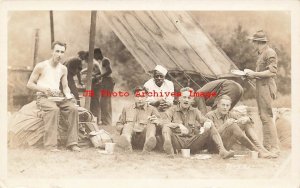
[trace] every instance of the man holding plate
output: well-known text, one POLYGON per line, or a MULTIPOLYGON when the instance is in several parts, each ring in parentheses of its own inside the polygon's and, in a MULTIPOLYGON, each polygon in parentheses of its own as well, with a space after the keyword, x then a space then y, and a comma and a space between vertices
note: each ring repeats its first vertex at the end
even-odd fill
POLYGON ((68 72, 66 67, 61 64, 66 48, 66 44, 58 41, 54 41, 52 45, 52 57, 49 59, 39 63, 35 66, 27 84, 27 88, 37 91, 37 104, 40 109, 44 112, 43 119, 45 127, 45 131, 43 140, 45 148, 51 151, 60 151, 57 149, 58 139, 58 130, 59 118, 61 114, 65 119, 68 125, 67 138, 66 147, 73 151, 80 151, 80 148, 78 146, 78 111, 74 103, 74 96, 70 92, 68 85, 67 76, 68 72), (60 83, 61 81, 64 97, 61 97, 61 93, 59 89, 60 83))
POLYGON ((263 126, 264 141, 264 145, 271 153, 279 154, 279 144, 276 127, 273 121, 272 105, 272 101, 276 98, 276 93, 277 89, 275 81, 277 70, 277 61, 278 61, 276 52, 267 44, 268 40, 264 32, 261 30, 255 33, 250 39, 252 40, 255 47, 258 52, 258 59, 256 63, 256 72, 245 68, 246 77, 256 79, 256 97, 260 118, 262 122, 263 126))

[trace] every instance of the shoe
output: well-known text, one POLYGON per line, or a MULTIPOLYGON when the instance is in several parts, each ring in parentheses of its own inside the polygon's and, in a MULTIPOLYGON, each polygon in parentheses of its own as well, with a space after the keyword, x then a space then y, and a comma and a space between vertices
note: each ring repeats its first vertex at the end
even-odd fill
POLYGON ((156 138, 155 137, 151 137, 148 139, 147 140, 144 145, 143 151, 148 152, 152 151, 155 147, 157 142, 156 143, 156 138))
POLYGON ((258 155, 259 158, 268 158, 268 159, 272 158, 276 158, 279 156, 275 154, 270 152, 259 152, 258 155))
POLYGON ((165 141, 163 145, 164 150, 167 154, 168 155, 173 155, 174 157, 174 152, 173 147, 170 140, 165 140, 165 141))
POLYGON ((70 148, 70 150, 76 152, 80 152, 82 150, 76 145, 72 145, 70 148))
POLYGON ((53 152, 58 152, 62 151, 56 148, 52 148, 54 149, 51 149, 48 151, 53 152))
POLYGON ((220 155, 222 159, 226 159, 230 158, 234 156, 234 151, 227 151, 224 146, 221 138, 219 134, 214 134, 213 133, 212 138, 218 149, 219 153, 219 155, 220 155))
POLYGON ((56 146, 52 147, 51 146, 47 146, 46 145, 45 150, 52 152, 59 152, 62 150, 59 150, 56 146))
POLYGON ((223 159, 227 159, 233 157, 234 157, 234 151, 230 150, 231 151, 221 150, 219 153, 219 154, 222 158, 223 159))
POLYGON ((278 156, 280 155, 280 150, 276 148, 273 147, 268 151, 278 156))
POLYGON ((144 155, 149 155, 150 153, 150 151, 143 150, 141 154, 144 155))
POLYGON ((130 142, 128 140, 124 135, 121 135, 119 141, 118 140, 118 145, 126 151, 132 152, 132 146, 130 142))

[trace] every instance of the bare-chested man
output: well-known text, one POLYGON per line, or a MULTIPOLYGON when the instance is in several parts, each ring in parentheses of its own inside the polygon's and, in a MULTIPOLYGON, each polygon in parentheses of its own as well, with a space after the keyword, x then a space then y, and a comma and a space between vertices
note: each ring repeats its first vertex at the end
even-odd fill
POLYGON ((66 145, 70 150, 75 151, 80 151, 80 148, 78 146, 78 112, 74 102, 70 101, 75 99, 70 92, 68 85, 67 76, 67 68, 63 65, 61 63, 63 59, 66 48, 66 44, 56 41, 52 45, 52 57, 49 59, 44 61, 37 64, 34 69, 27 84, 28 88, 36 91, 37 97, 37 104, 44 113, 43 118, 45 126, 44 141, 44 147, 52 151, 60 151, 57 149, 58 137, 58 130, 59 118, 61 114, 65 119, 67 123, 67 138, 66 145), (63 93, 59 91, 60 82, 62 83, 62 87, 63 93))

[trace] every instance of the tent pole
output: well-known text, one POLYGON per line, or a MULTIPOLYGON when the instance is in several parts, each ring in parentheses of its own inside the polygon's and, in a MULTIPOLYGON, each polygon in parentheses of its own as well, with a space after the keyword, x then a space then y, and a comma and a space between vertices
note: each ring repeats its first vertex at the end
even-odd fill
POLYGON ((54 42, 54 30, 53 15, 53 11, 50 11, 50 23, 51 37, 51 45, 52 47, 52 43, 54 42))
POLYGON ((35 32, 35 40, 34 47, 33 62, 33 66, 34 68, 37 63, 37 59, 39 44, 39 29, 36 29, 35 32))
POLYGON ((91 21, 90 30, 89 47, 88 65, 87 74, 87 78, 86 91, 90 91, 92 92, 91 95, 86 95, 85 100, 85 108, 89 110, 90 110, 90 106, 91 98, 93 91, 91 91, 92 73, 93 64, 94 54, 95 35, 96 25, 96 19, 97 11, 91 11, 91 21))

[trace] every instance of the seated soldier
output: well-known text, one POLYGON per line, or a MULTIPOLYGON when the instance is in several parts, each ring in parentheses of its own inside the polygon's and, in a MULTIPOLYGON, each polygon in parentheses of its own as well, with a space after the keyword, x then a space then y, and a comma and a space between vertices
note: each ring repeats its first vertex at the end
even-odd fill
POLYGON ((159 113, 156 108, 146 103, 146 97, 145 93, 148 93, 144 87, 138 87, 134 89, 135 103, 129 106, 124 108, 117 124, 117 130, 121 131, 121 135, 120 139, 118 143, 119 146, 127 151, 132 151, 132 145, 136 149, 143 149, 143 153, 147 153, 154 149, 156 145, 156 136, 155 138, 156 130, 156 125, 153 121, 157 121, 158 117, 160 117, 159 113))
POLYGON ((240 117, 239 115, 233 112, 229 111, 231 104, 231 98, 226 95, 222 95, 217 102, 217 109, 209 112, 206 115, 207 118, 211 119, 214 123, 218 131, 222 138, 224 145, 226 149, 231 149, 234 143, 238 141, 244 146, 251 150, 255 150, 255 151, 259 152, 259 158, 275 158, 278 156, 272 153, 271 153, 265 149, 258 139, 258 138, 253 127, 252 120, 247 116, 240 117))
POLYGON ((162 129, 162 133, 164 141, 163 147, 168 155, 173 156, 174 152, 173 148, 177 150, 182 149, 190 149, 192 153, 199 151, 208 143, 211 137, 214 142, 219 150, 219 154, 223 159, 232 157, 235 154, 231 151, 227 151, 224 147, 220 136, 210 119, 203 117, 198 109, 192 107, 193 98, 190 94, 190 92, 194 92, 192 88, 184 88, 180 90, 181 94, 179 98, 179 104, 170 108, 166 112, 168 119, 169 123, 165 123, 162 129), (197 131, 197 127, 199 128, 204 122, 204 128, 199 129, 203 131, 197 131))
MULTIPOLYGON (((164 112, 170 107, 173 105, 174 97, 175 96, 171 95, 174 91, 174 86, 173 82, 168 80, 165 78, 167 74, 168 70, 163 67, 164 66, 158 65, 154 68, 153 74, 153 78, 149 79, 144 85, 145 88, 149 91, 149 95, 147 98, 147 102, 151 105, 155 107, 160 111, 158 112, 164 112)), ((161 113, 162 116, 165 113, 161 113)))

